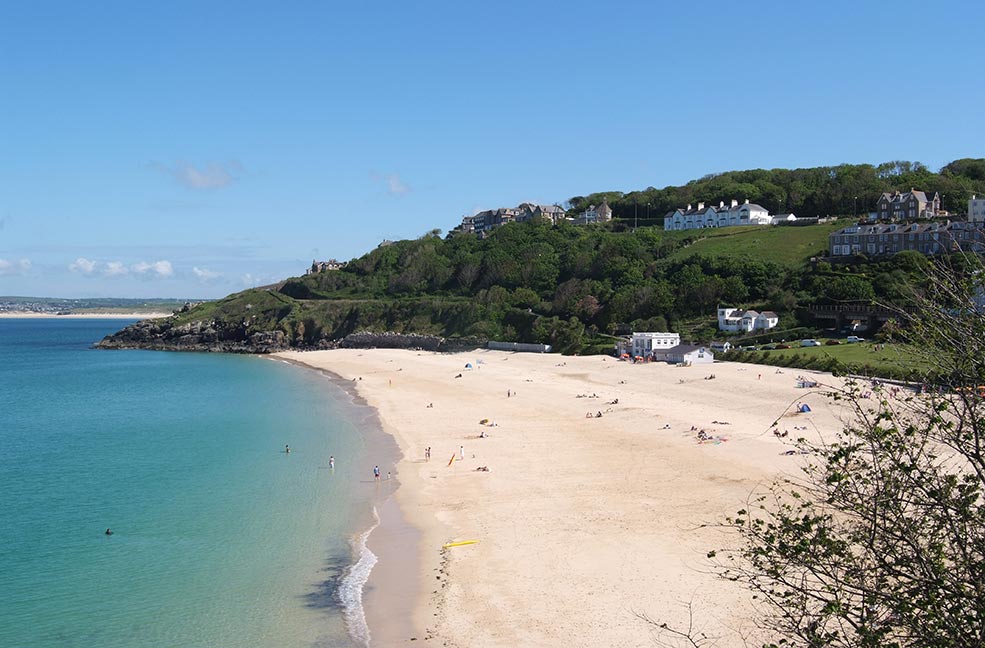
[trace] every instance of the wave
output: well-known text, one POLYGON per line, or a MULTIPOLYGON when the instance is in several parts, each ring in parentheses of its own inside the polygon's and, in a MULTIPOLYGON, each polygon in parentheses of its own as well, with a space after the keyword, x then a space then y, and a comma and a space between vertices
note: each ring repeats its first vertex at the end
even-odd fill
POLYGON ((379 524, 380 520, 378 512, 374 505, 373 510, 374 523, 369 529, 352 539, 353 554, 359 557, 354 564, 350 566, 341 580, 338 590, 338 597, 342 607, 344 620, 350 635, 358 644, 367 648, 370 644, 370 633, 366 620, 362 601, 364 587, 373 568, 379 558, 367 547, 367 539, 372 532, 379 524))

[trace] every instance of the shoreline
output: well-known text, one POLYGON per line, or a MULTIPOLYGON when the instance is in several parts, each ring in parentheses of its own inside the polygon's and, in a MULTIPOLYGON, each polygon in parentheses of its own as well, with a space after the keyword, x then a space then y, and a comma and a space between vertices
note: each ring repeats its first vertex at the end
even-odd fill
POLYGON ((770 434, 774 422, 801 435, 839 431, 844 411, 815 390, 795 388, 797 374, 809 374, 835 386, 839 381, 823 373, 727 363, 679 368, 661 364, 632 365, 601 356, 571 357, 488 351, 449 354, 381 349, 306 352, 282 352, 272 356, 338 375, 376 411, 383 431, 394 439, 402 454, 396 470, 399 486, 386 503, 397 509, 406 526, 381 511, 381 523, 368 540, 379 560, 366 585, 366 613, 374 647, 430 639, 451 646, 547 645, 652 645, 657 627, 640 618, 640 613, 675 628, 687 624, 689 604, 694 606, 696 628, 729 644, 754 634, 751 594, 710 574, 706 553, 729 542, 721 531, 707 526, 745 506, 749 494, 773 479, 795 472, 802 457, 785 456, 786 442, 770 434), (801 416, 791 412, 799 399, 811 404, 812 412, 801 416), (444 543, 478 539, 477 544, 442 550, 444 543), (713 441, 700 443, 691 427, 708 431, 713 441), (433 446, 432 462, 424 459, 423 448, 433 446), (465 460, 448 461, 464 447, 465 460))
POLYGON ((173 313, 136 313, 132 312, 110 313, 68 313, 64 314, 48 313, 40 313, 28 311, 6 311, 0 313, 0 319, 136 319, 140 320, 145 319, 154 319, 168 317, 173 313))
POLYGON ((391 559, 410 547, 416 551, 420 538, 419 530, 406 520, 396 500, 401 484, 399 467, 405 457, 395 435, 386 429, 377 411, 358 390, 358 380, 347 379, 328 368, 315 366, 294 358, 271 353, 266 359, 287 363, 305 371, 312 371, 323 376, 350 399, 351 404, 367 410, 371 433, 362 435, 370 448, 384 458, 370 460, 384 466, 393 466, 393 482, 384 481, 389 491, 374 498, 370 522, 351 539, 353 550, 352 562, 340 583, 344 585, 354 569, 367 557, 371 562, 367 576, 360 586, 360 592, 347 594, 356 599, 342 602, 348 605, 357 605, 362 609, 343 608, 350 636, 356 643, 366 643, 362 633, 368 632, 370 646, 389 645, 406 640, 414 634, 411 619, 416 602, 414 594, 419 583, 417 563, 391 559), (353 614, 365 624, 367 628, 351 627, 353 614), (381 564, 380 555, 388 557, 381 564))

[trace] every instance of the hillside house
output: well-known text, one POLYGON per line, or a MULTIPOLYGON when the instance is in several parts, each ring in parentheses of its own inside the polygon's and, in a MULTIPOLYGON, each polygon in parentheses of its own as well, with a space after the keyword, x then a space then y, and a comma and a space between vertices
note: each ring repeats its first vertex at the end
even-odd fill
POLYGON ((718 207, 712 206, 706 206, 704 202, 699 202, 696 208, 689 204, 685 209, 678 209, 665 215, 664 222, 664 230, 685 230, 703 228, 751 225, 770 225, 772 220, 767 209, 755 203, 750 203, 748 199, 741 205, 734 199, 728 207, 721 201, 718 207))
POLYGON ((530 203, 523 203, 515 208, 502 208, 481 211, 471 216, 465 216, 457 229, 463 233, 473 233, 481 236, 495 228, 513 222, 524 222, 540 218, 555 224, 565 219, 566 213, 564 209, 557 205, 538 205, 530 203))
POLYGON ((305 274, 314 274, 319 272, 340 270, 346 266, 348 262, 341 262, 334 259, 330 259, 327 261, 313 261, 312 264, 305 274))
POLYGON ((590 205, 575 221, 576 224, 602 223, 611 221, 612 217, 612 210, 605 198, 600 206, 590 205))
POLYGON ((904 194, 897 191, 890 193, 883 193, 877 201, 876 212, 878 220, 887 221, 897 221, 938 217, 940 210, 940 196, 935 192, 931 197, 922 191, 917 191, 912 189, 904 194))
POLYGON ((733 332, 750 332, 760 330, 764 331, 775 327, 778 323, 779 319, 777 314, 771 311, 758 312, 754 310, 744 310, 726 307, 718 307, 718 322, 719 330, 733 332))

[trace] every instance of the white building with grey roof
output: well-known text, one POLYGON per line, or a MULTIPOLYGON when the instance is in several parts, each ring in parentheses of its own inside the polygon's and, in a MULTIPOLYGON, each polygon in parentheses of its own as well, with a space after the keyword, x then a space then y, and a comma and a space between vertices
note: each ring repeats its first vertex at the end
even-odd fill
POLYGON ((723 201, 717 207, 700 202, 694 207, 690 204, 684 209, 678 209, 665 215, 664 224, 664 230, 686 230, 704 228, 755 225, 772 225, 772 220, 767 209, 746 199, 741 205, 734 199, 727 207, 723 201))

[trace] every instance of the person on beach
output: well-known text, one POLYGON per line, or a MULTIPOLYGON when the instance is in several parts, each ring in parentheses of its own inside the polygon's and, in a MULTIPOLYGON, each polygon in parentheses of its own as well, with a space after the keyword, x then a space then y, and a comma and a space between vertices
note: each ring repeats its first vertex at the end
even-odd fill
POLYGON ((380 479, 380 470, 378 466, 379 465, 375 466, 374 467, 373 472, 375 481, 379 481, 380 479))
POLYGON ((334 470, 335 464, 334 456, 330 456, 329 463, 329 465, 330 469, 334 470))
POLYGON ((464 450, 464 446, 462 445, 460 445, 460 450, 459 454, 460 460, 464 460, 465 456, 464 450))
POLYGON ((431 454, 431 448, 432 447, 428 446, 425 451, 425 453, 426 461, 430 462, 431 454))

